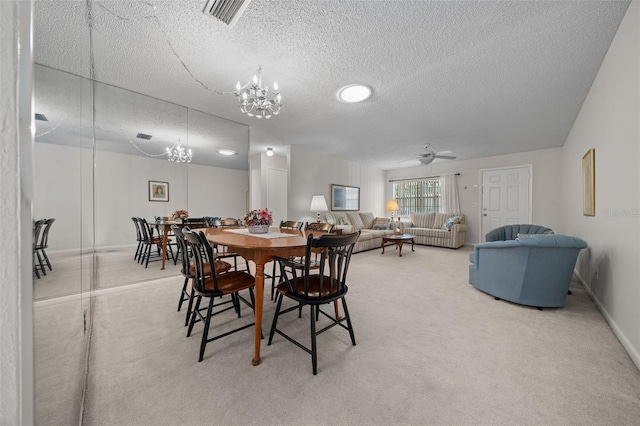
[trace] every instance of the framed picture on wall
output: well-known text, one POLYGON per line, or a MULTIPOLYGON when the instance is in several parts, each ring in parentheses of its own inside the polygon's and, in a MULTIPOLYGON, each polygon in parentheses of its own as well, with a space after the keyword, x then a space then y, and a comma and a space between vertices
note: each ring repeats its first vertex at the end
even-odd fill
POLYGON ((331 211, 356 211, 360 209, 359 197, 360 187, 355 187, 333 184, 331 186, 331 211))
POLYGON ((595 216, 595 211, 594 188, 595 183, 594 174, 594 149, 590 148, 582 159, 582 174, 583 196, 583 216, 595 216))
POLYGON ((149 181, 149 201, 153 201, 168 202, 169 200, 169 182, 153 181, 149 181))

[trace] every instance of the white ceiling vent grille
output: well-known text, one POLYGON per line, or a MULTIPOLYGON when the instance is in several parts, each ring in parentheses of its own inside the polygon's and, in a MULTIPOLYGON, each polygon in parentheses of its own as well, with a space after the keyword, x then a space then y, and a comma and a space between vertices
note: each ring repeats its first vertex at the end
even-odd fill
POLYGON ((233 27, 250 2, 252 0, 208 0, 202 12, 209 16, 217 19, 225 23, 230 27, 233 27))

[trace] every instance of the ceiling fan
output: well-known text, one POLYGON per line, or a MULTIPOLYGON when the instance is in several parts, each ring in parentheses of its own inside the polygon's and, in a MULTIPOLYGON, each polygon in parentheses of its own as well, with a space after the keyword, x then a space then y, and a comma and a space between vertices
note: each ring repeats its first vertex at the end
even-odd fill
MULTIPOLYGON (((437 153, 429 149, 430 144, 426 144, 424 147, 425 151, 423 153, 416 155, 415 159, 417 159, 421 164, 426 165, 431 164, 435 158, 442 159, 452 160, 458 157, 450 155, 444 155, 449 153, 449 151, 445 151, 440 153, 437 153)), ((401 162, 413 160, 414 159, 409 159, 401 161, 401 162)))

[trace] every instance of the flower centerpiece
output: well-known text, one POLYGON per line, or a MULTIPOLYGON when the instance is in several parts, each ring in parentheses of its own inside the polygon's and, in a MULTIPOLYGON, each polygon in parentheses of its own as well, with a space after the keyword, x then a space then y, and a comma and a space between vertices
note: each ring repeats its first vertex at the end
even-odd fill
POLYGON ((189 217, 188 211, 183 209, 179 209, 181 210, 177 210, 173 213, 172 218, 173 220, 182 222, 185 219, 189 217))
POLYGON ((271 212, 266 208, 264 209, 257 209, 249 211, 245 216, 243 220, 248 227, 250 233, 258 234, 259 233, 266 233, 269 231, 269 227, 273 221, 271 212))

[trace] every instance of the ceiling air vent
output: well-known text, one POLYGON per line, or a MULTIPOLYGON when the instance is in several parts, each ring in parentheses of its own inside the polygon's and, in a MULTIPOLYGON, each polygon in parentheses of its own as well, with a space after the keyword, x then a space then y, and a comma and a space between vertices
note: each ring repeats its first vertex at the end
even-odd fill
POLYGON ((204 8, 203 13, 206 15, 217 19, 228 25, 229 27, 233 27, 250 2, 252 0, 208 0, 204 8))
POLYGON ((39 113, 35 113, 35 120, 44 121, 49 121, 44 114, 39 113))
POLYGON ((136 138, 147 140, 150 140, 152 137, 152 135, 150 135, 142 133, 138 133, 136 136, 136 138))

